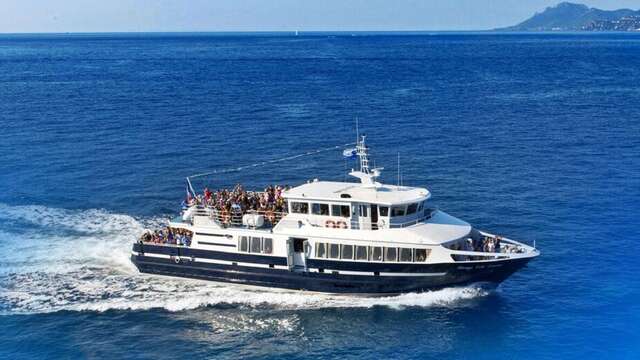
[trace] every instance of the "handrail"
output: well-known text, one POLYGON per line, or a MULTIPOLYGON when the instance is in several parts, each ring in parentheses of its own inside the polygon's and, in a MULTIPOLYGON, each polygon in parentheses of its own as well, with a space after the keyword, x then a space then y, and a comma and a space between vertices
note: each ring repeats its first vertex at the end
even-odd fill
POLYGON ((272 227, 277 225, 287 213, 285 212, 278 212, 267 210, 247 210, 243 211, 233 210, 229 211, 217 209, 206 205, 202 208, 207 210, 203 213, 193 215, 207 216, 220 225, 225 226, 240 227, 244 226, 242 219, 244 215, 248 214, 259 215, 263 215, 265 220, 265 226, 272 227))
POLYGON ((434 215, 437 210, 437 209, 426 209, 423 211, 425 212, 423 216, 419 218, 405 222, 401 223, 395 223, 391 222, 389 225, 389 228, 402 228, 414 225, 425 221, 429 219, 434 215), (427 210, 429 210, 429 213, 427 214, 427 210))

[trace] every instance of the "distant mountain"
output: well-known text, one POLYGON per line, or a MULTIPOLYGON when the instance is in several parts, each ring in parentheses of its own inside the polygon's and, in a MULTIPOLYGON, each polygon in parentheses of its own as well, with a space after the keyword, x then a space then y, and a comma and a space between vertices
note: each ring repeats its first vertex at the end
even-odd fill
POLYGON ((548 7, 542 13, 537 13, 530 18, 514 26, 498 29, 502 31, 596 31, 600 30, 629 31, 640 31, 640 11, 636 11, 629 9, 623 9, 608 11, 595 8, 590 8, 585 5, 566 2, 562 2, 554 7, 548 7))

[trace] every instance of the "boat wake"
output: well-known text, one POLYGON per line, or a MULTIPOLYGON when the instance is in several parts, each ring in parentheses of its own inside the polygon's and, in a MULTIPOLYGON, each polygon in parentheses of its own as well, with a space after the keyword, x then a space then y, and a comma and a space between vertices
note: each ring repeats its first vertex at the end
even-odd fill
POLYGON ((11 206, 0 204, 0 239, 6 255, 0 258, 0 314, 41 313, 70 311, 142 310, 160 308, 170 311, 178 311, 209 306, 230 306, 267 307, 287 309, 300 309, 385 306, 396 309, 408 307, 458 306, 466 300, 486 296, 490 291, 478 286, 444 289, 436 291, 375 298, 298 292, 213 283, 202 281, 139 274, 129 260, 130 245, 144 229, 162 224, 166 220, 159 218, 137 219, 127 215, 116 214, 103 210, 68 210, 36 206, 11 206))

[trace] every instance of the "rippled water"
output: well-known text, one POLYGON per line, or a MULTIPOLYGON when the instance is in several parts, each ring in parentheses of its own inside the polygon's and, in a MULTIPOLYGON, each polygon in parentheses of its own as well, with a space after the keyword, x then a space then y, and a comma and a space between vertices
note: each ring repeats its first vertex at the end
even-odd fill
MULTIPOLYGON (((295 38, 272 35, 223 36, 217 35, 0 36, 0 120, 2 127, 0 175, 0 356, 4 358, 192 357, 413 358, 637 358, 640 316, 637 243, 640 193, 640 35, 540 35, 448 34, 401 36, 349 36, 326 34, 295 38), (377 165, 385 166, 384 180, 395 184, 399 151, 403 183, 429 187, 439 207, 484 229, 538 245, 542 256, 494 290, 470 287, 378 298, 332 295, 252 288, 138 274, 127 258, 130 244, 144 228, 160 224, 179 209, 184 176, 218 167, 238 166, 352 141, 356 116, 369 138, 377 165)), ((341 179, 352 164, 343 161, 339 150, 290 163, 207 179, 209 183, 264 185, 269 182, 296 184, 310 178, 341 179)))

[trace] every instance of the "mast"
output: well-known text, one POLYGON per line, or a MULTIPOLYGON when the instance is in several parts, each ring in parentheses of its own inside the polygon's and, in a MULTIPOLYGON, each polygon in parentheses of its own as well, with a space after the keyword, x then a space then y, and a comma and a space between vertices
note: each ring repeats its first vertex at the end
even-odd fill
POLYGON ((382 185, 374 180, 381 175, 379 174, 383 168, 375 168, 371 169, 369 166, 369 156, 368 151, 369 149, 366 145, 366 135, 363 134, 358 141, 355 149, 355 153, 359 158, 359 167, 358 171, 353 171, 349 173, 351 175, 360 179, 363 186, 368 187, 378 187, 382 185))
POLYGON ((365 144, 366 135, 363 134, 357 144, 356 149, 356 154, 360 160, 360 171, 366 174, 370 174, 368 154, 368 148, 365 144))

